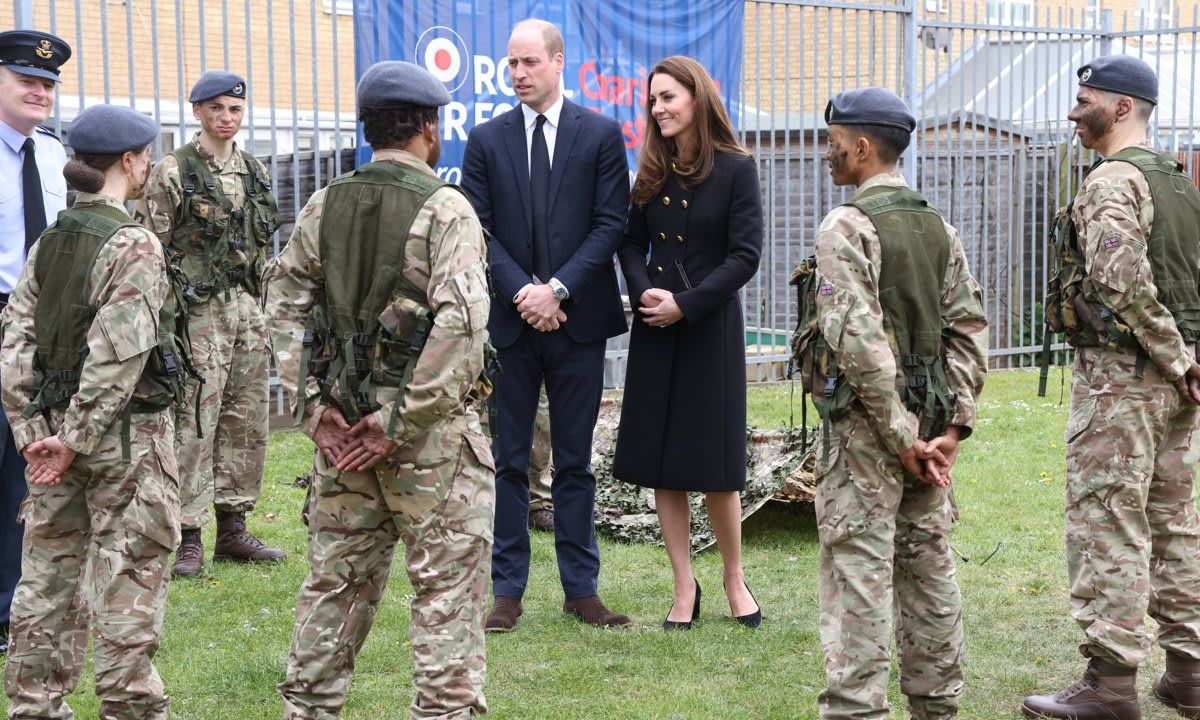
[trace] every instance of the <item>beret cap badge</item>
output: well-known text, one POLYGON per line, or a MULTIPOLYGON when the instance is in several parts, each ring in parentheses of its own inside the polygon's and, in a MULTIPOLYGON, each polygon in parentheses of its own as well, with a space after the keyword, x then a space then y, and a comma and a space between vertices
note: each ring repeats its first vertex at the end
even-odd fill
POLYGON ((1086 68, 1083 72, 1079 78, 1084 82, 1086 82, 1091 79, 1092 71, 1090 68, 1086 68))

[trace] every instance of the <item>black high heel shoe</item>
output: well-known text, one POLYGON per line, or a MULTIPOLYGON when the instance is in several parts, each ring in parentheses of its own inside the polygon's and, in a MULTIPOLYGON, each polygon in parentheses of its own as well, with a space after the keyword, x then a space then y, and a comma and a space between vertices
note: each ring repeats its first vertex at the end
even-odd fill
POLYGON ((678 622, 665 619, 662 625, 664 630, 670 630, 675 629, 684 630, 691 629, 694 621, 698 619, 700 610, 701 594, 701 589, 697 581, 694 580, 695 583, 696 593, 690 621, 678 622))
POLYGON ((734 616, 735 621, 748 628, 754 629, 759 627, 762 623, 762 617, 761 606, 757 601, 747 584, 743 579, 743 583, 747 591, 758 607, 754 612, 746 615, 738 616, 734 616))

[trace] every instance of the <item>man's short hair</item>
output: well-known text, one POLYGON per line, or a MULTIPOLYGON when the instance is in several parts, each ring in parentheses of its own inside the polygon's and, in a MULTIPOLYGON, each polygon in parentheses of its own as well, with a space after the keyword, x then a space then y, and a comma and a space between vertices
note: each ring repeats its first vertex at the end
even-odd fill
POLYGON ((394 108, 380 109, 363 108, 359 118, 363 125, 364 138, 371 147, 376 150, 392 147, 402 147, 408 144, 411 139, 422 132, 427 124, 438 124, 438 108, 414 105, 402 105, 394 108))
POLYGON ((541 31, 548 57, 552 59, 557 54, 565 54, 564 40, 560 30, 553 23, 537 18, 530 18, 518 22, 513 28, 513 32, 523 27, 530 26, 537 28, 541 31))
POLYGON ((897 127, 878 125, 845 125, 846 130, 853 136, 866 136, 877 149, 880 159, 886 162, 895 163, 911 143, 911 133, 906 130, 897 127))

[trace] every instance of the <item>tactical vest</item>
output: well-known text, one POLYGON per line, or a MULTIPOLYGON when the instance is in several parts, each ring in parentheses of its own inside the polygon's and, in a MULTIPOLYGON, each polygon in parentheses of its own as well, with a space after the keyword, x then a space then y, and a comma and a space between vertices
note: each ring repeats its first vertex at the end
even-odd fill
MULTIPOLYGON (((941 296, 951 249, 940 212, 930 207, 924 197, 911 189, 880 186, 866 191, 862 196, 845 204, 865 213, 878 232, 880 245, 879 296, 885 331, 897 365, 897 390, 905 407, 920 418, 919 438, 927 440, 945 432, 956 403, 945 372, 943 334, 946 326, 941 313, 941 296)), ((792 340, 793 366, 800 368, 805 395, 810 391, 827 432, 831 422, 841 417, 859 401, 842 375, 835 356, 821 332, 816 315, 816 298, 825 290, 818 280, 816 257, 811 256, 795 269, 789 282, 797 288, 798 324, 792 340)))
POLYGON ((275 230, 279 227, 279 214, 269 181, 251 154, 239 151, 249 171, 241 176, 246 199, 244 207, 236 207, 224 193, 205 160, 199 154, 194 143, 188 143, 171 153, 177 160, 182 183, 183 199, 167 250, 168 262, 179 270, 184 280, 184 293, 189 302, 204 302, 220 289, 229 301, 231 288, 241 284, 253 295, 258 296, 261 290, 261 276, 275 230))
MULTIPOLYGON (((426 293, 402 276, 410 229, 422 206, 440 187, 458 188, 437 178, 392 162, 371 162, 335 179, 326 191, 319 233, 319 252, 325 283, 318 293, 306 327, 297 388, 296 423, 303 419, 305 380, 311 374, 318 379, 323 404, 339 408, 346 420, 354 422, 380 408, 376 395, 379 387, 396 388, 398 398, 406 387, 434 323, 434 314, 427 303, 426 293)), ((394 431, 400 404, 397 400, 386 431, 390 437, 394 431)), ((487 385, 483 397, 490 391, 490 375, 479 380, 487 385)))
MULTIPOLYGON (((91 275, 98 254, 114 234, 125 227, 141 227, 119 208, 98 204, 64 210, 39 239, 34 272, 40 287, 34 318, 37 347, 34 363, 35 397, 22 414, 27 419, 40 412, 50 424, 52 408, 65 408, 79 389, 81 372, 88 353, 88 334, 99 309, 91 304, 91 275)), ((200 378, 190 362, 185 313, 177 311, 178 300, 175 285, 159 310, 157 340, 126 408, 123 426, 123 447, 125 459, 129 460, 129 422, 131 414, 158 412, 182 401, 186 393, 188 377, 200 378)))
MULTIPOLYGON (((1200 192, 1175 158, 1169 154, 1158 154, 1144 148, 1130 147, 1100 161, 1094 168, 1106 162, 1124 162, 1134 165, 1144 176, 1150 189, 1154 210, 1154 220, 1146 246, 1158 300, 1170 312, 1185 343, 1191 344, 1200 338, 1200 241, 1196 236, 1200 225, 1200 192)), ((1051 333, 1064 333, 1066 341, 1075 348, 1091 347, 1130 348, 1139 350, 1138 376, 1146 359, 1130 327, 1104 304, 1088 274, 1076 226, 1072 218, 1073 202, 1059 212, 1051 239, 1054 265, 1044 301, 1045 322, 1039 394, 1044 397, 1050 357, 1051 333)))

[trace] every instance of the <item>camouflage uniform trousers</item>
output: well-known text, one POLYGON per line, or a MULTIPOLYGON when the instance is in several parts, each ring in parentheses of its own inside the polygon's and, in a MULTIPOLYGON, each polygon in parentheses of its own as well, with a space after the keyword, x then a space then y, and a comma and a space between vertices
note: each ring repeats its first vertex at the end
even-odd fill
POLYGON ((898 458, 886 451, 861 411, 853 411, 833 424, 831 435, 817 447, 817 520, 820 543, 820 633, 825 656, 827 687, 819 696, 820 718, 887 718, 889 714, 887 695, 893 625, 896 638, 901 690, 908 696, 911 715, 918 720, 955 718, 963 684, 962 602, 956 580, 956 567, 946 537, 957 515, 952 492, 906 477, 898 458))
POLYGON ((317 452, 316 471, 304 514, 309 528, 308 552, 311 570, 299 593, 291 652, 285 681, 279 687, 284 703, 283 720, 330 720, 337 717, 349 692, 356 657, 365 642, 385 591, 398 539, 405 544, 405 564, 413 590, 409 635, 414 658, 412 719, 458 720, 486 714, 483 685, 486 677, 484 622, 489 591, 495 485, 495 472, 490 448, 475 419, 469 432, 456 423, 439 435, 436 429, 394 454, 391 467, 379 472, 337 473, 317 452))
POLYGON ((540 394, 535 421, 533 445, 531 449, 529 473, 530 487, 530 512, 545 508, 552 511, 553 507, 550 488, 552 481, 552 449, 550 432, 548 400, 544 386, 540 394))
POLYGON ((152 720, 166 718, 169 699, 152 659, 157 652, 167 598, 170 552, 180 542, 177 471, 171 444, 172 420, 169 412, 133 417, 130 464, 123 461, 119 426, 106 434, 94 455, 80 456, 58 485, 32 485, 22 510, 24 529, 22 576, 12 604, 11 645, 5 671, 5 691, 11 699, 9 718, 73 718, 65 697, 76 688, 84 665, 91 620, 96 686, 102 720, 152 720))
POLYGON ((212 507, 229 512, 250 512, 260 496, 265 464, 269 417, 269 375, 270 349, 264 316, 258 300, 241 288, 233 289, 228 303, 219 289, 209 301, 189 307, 189 328, 195 363, 205 381, 203 385, 194 385, 179 416, 176 451, 182 473, 181 484, 182 521, 185 529, 199 528, 212 518, 212 507), (196 432, 194 392, 200 392, 200 433, 196 432))
POLYGON ((1172 383, 1165 381, 1153 363, 1147 362, 1140 380, 1136 378, 1136 353, 1126 350, 1087 348, 1077 351, 1071 391, 1071 407, 1067 430, 1066 542, 1070 588, 1070 612, 1086 634, 1080 651, 1087 657, 1099 657, 1125 667, 1137 667, 1150 652, 1151 638, 1144 624, 1147 613, 1158 622, 1158 642, 1165 649, 1200 660, 1200 523, 1195 504, 1194 484, 1200 448, 1197 431, 1200 409, 1184 400, 1172 383))

